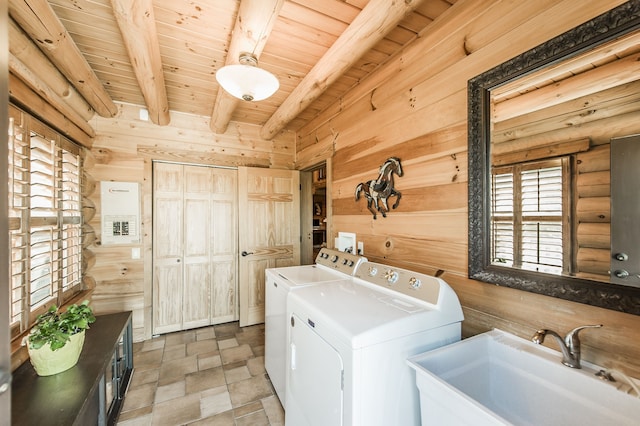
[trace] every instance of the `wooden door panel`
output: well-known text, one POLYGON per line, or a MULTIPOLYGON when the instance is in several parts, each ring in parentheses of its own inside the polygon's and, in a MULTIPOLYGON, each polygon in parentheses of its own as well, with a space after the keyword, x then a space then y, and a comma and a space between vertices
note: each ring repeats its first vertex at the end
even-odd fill
POLYGON ((227 169, 213 169, 212 174, 211 213, 211 254, 211 318, 212 324, 216 324, 238 320, 239 316, 238 297, 238 275, 237 271, 238 241, 238 201, 237 170, 227 169))
POLYGON ((153 334, 157 334, 180 330, 182 326, 182 318, 181 309, 176 309, 176 306, 182 306, 183 268, 182 258, 183 254, 182 214, 183 210, 182 193, 182 167, 174 164, 157 164, 154 169, 154 241, 153 248, 154 256, 153 279, 153 334))
POLYGON ((154 250, 156 258, 166 258, 168 257, 181 258, 183 249, 182 242, 182 227, 176 223, 182 222, 182 200, 160 198, 156 199, 154 215, 154 228, 155 239, 154 250))
POLYGON ((182 326, 182 309, 176 309, 176 306, 182 306, 182 290, 183 286, 182 279, 183 272, 181 263, 175 261, 172 263, 157 265, 154 269, 153 320, 153 333, 158 334, 181 330, 182 326))
POLYGON ((299 185, 299 175, 298 171, 249 168, 240 167, 238 171, 239 205, 239 251, 248 254, 239 258, 239 273, 240 325, 243 326, 264 322, 264 269, 275 266, 279 263, 299 264, 300 254, 299 203, 300 194, 299 185))
POLYGON ((211 305, 212 311, 211 313, 212 323, 216 324, 238 320, 237 279, 237 272, 235 254, 226 261, 219 258, 212 264, 212 301, 211 305))
POLYGON ((209 200, 204 200, 185 199, 184 204, 184 215, 185 219, 184 223, 185 241, 184 253, 185 259, 193 256, 200 257, 208 257, 209 251, 209 234, 208 230, 209 226, 209 200))
POLYGON ((183 322, 183 329, 194 328, 210 324, 210 288, 211 284, 210 273, 210 240, 209 236, 210 216, 211 168, 184 165, 184 221, 183 225, 185 238, 184 243, 184 268, 183 303, 181 307, 183 322))
POLYGON ((212 246, 211 251, 213 256, 229 255, 235 257, 237 250, 237 227, 235 224, 236 209, 235 200, 212 201, 211 230, 211 244, 212 246))
POLYGON ((204 257, 201 262, 195 263, 185 264, 185 277, 183 289, 182 320, 182 328, 186 329, 205 326, 210 324, 210 273, 209 275, 210 266, 208 257, 204 257))

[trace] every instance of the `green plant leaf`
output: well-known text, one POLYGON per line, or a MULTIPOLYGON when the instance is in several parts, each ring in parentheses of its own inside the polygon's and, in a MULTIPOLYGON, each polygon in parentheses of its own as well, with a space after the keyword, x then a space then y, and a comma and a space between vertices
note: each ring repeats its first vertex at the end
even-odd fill
POLYGON ((36 319, 36 323, 31 330, 28 339, 29 344, 33 349, 37 349, 49 343, 51 350, 56 350, 64 347, 71 336, 89 328, 89 324, 95 322, 96 319, 87 299, 79 305, 74 304, 69 306, 64 313, 60 313, 58 308, 54 305, 36 319))

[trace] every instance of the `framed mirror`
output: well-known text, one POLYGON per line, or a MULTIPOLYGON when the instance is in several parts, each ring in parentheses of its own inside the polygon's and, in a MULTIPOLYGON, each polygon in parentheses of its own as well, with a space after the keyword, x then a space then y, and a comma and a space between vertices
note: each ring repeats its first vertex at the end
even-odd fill
MULTIPOLYGON (((631 279, 624 281, 614 279, 619 272, 615 263, 621 254, 612 249, 612 230, 616 220, 611 209, 611 174, 617 163, 611 160, 612 140, 640 132, 640 0, 632 0, 506 62, 470 80, 468 84, 469 174, 469 278, 624 312, 640 315, 640 269, 631 271, 631 279)), ((630 222, 631 227, 639 233, 636 245, 640 245, 640 220, 630 222)), ((635 183, 640 200, 640 178, 635 183)))

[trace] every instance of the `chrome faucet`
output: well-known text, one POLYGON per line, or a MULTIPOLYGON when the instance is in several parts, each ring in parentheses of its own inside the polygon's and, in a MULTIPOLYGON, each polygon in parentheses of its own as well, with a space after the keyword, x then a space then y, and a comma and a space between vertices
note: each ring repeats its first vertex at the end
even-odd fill
POLYGON ((532 337, 531 341, 537 344, 542 344, 546 335, 550 335, 556 339, 560 347, 563 357, 562 363, 567 366, 573 368, 581 368, 580 360, 581 354, 580 340, 578 335, 580 330, 587 328, 599 328, 603 326, 601 323, 596 325, 587 325, 575 328, 568 333, 564 339, 564 340, 554 331, 546 329, 539 329, 532 337))

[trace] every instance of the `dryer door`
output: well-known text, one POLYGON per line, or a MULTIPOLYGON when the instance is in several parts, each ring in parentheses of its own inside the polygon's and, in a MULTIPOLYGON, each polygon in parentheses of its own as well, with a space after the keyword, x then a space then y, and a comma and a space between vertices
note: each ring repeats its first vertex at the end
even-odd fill
POLYGON ((286 393, 286 425, 310 426, 343 425, 343 363, 339 352, 318 335, 313 326, 313 320, 303 320, 293 313, 289 328, 290 334, 290 353, 288 359, 288 369, 286 393))

